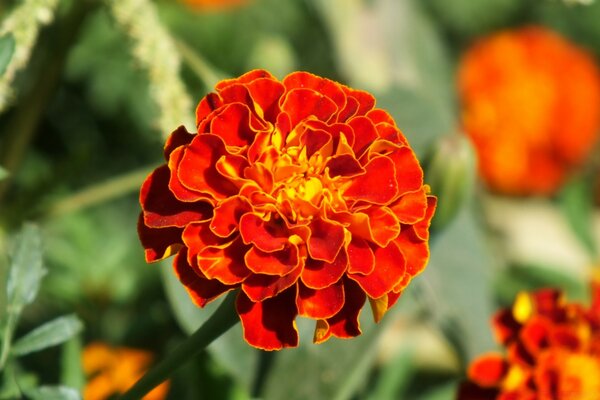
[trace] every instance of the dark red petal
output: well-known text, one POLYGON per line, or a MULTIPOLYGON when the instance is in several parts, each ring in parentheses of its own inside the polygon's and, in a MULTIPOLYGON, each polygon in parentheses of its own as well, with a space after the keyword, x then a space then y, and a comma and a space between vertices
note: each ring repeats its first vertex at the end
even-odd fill
POLYGON ((337 109, 335 103, 327 97, 313 90, 307 89, 294 89, 288 92, 281 107, 282 111, 286 112, 290 117, 291 126, 294 127, 301 121, 309 117, 313 117, 323 121, 328 121, 337 109))
POLYGON ((474 360, 469 367, 467 373, 468 377, 482 387, 491 387, 498 386, 506 375, 508 371, 508 364, 502 355, 493 353, 488 353, 474 360))
POLYGON ((208 134, 201 134, 196 136, 189 146, 185 149, 177 170, 177 175, 182 184, 189 189, 195 191, 208 194, 216 199, 224 199, 235 194, 238 189, 229 180, 225 179, 216 169, 216 164, 219 158, 226 154, 225 146, 223 140, 216 135, 208 134))
POLYGON ((233 287, 224 285, 220 282, 216 280, 209 280, 197 274, 187 261, 186 249, 183 247, 174 259, 174 272, 183 285, 195 304, 201 308, 224 293, 232 289, 233 287))
POLYGON ((412 149, 407 146, 403 146, 387 156, 392 160, 395 167, 396 175, 396 179, 398 186, 398 193, 399 195, 421 189, 423 185, 423 172, 412 149))
POLYGON ((266 252, 270 252, 282 250, 288 245, 290 233, 288 232, 287 228, 283 222, 265 221, 256 215, 251 213, 247 213, 242 216, 240 220, 239 227, 240 232, 245 244, 252 244, 262 251, 266 252))
POLYGON ((332 136, 329 132, 321 129, 305 129, 301 136, 301 142, 306 148, 307 159, 311 157, 317 152, 324 158, 329 157, 332 153, 333 149, 332 136))
POLYGON ((183 242, 188 249, 190 256, 194 257, 203 249, 208 246, 218 246, 228 242, 229 241, 214 234, 211 230, 208 221, 201 223, 191 223, 184 228, 182 235, 183 242))
POLYGON ((361 310, 365 302, 366 297, 362 289, 354 282, 350 280, 344 280, 344 284, 345 300, 343 308, 335 315, 328 319, 318 321, 314 339, 315 343, 320 343, 326 340, 332 335, 341 338, 351 338, 361 334, 359 316, 361 310), (321 323, 325 320, 325 324, 321 323))
POLYGON ((500 396, 499 389, 493 388, 483 388, 471 382, 465 382, 460 385, 458 391, 457 395, 456 400, 499 400, 498 396, 500 396))
POLYGON ((342 110, 338 113, 337 120, 339 122, 346 122, 350 118, 356 115, 359 108, 359 103, 357 99, 353 97, 346 97, 346 104, 342 110))
POLYGON ((401 223, 406 224, 414 224, 424 218, 427 208, 427 196, 424 188, 421 189, 414 192, 407 193, 402 196, 390 207, 401 223))
POLYGON ((279 251, 269 252, 264 252, 252 246, 245 255, 245 262, 247 267, 255 273, 259 274, 283 276, 288 274, 299 266, 300 260, 297 246, 290 243, 283 249, 279 251))
POLYGON ((301 265, 288 274, 282 277, 275 275, 254 274, 249 276, 242 284, 242 289, 252 301, 260 301, 275 296, 291 286, 296 284, 302 271, 302 267, 301 265))
POLYGON ((210 228, 215 235, 222 237, 227 237, 237 230, 241 217, 247 212, 251 211, 252 208, 249 202, 245 199, 239 196, 234 196, 222 201, 214 210, 214 214, 210 224, 210 228))
POLYGON ((184 145, 188 145, 191 141, 193 139, 194 135, 188 132, 186 128, 182 125, 170 134, 166 141, 164 148, 164 157, 168 162, 171 152, 176 148, 184 145))
POLYGON ((344 303, 344 287, 341 279, 340 281, 328 287, 319 290, 311 289, 299 283, 299 289, 298 296, 296 301, 298 309, 299 315, 305 317, 315 319, 325 319, 331 317, 340 311, 344 303))
POLYGON ((224 246, 207 246, 199 251, 197 257, 197 262, 199 270, 209 279, 215 279, 227 285, 239 284, 251 274, 245 263, 244 256, 248 247, 244 245, 239 237, 224 246))
POLYGON ((384 205, 390 202, 398 193, 398 185, 396 181, 394 165, 391 159, 385 156, 380 156, 372 159, 365 167, 366 173, 358 176, 353 179, 351 184, 344 194, 347 199, 363 201, 375 204, 380 204, 384 205))
POLYGON ((356 176, 365 173, 365 170, 356 159, 353 155, 349 154, 340 154, 342 155, 337 155, 330 158, 326 165, 326 168, 329 168, 329 177, 334 178, 338 176, 342 176, 347 178, 356 176))
POLYGON ((355 142, 353 146, 354 151, 357 157, 360 157, 363 153, 368 147, 378 136, 377 131, 372 121, 366 117, 360 116, 351 119, 347 124, 353 129, 355 138, 355 142))
POLYGON ((310 257, 306 259, 305 265, 301 277, 303 283, 308 287, 314 289, 322 289, 331 285, 339 280, 343 276, 347 269, 348 265, 348 261, 346 253, 343 248, 338 254, 335 260, 331 263, 311 259, 310 257))
POLYGON ((210 126, 210 133, 214 134, 222 138, 227 146, 236 146, 240 147, 250 145, 254 139, 255 133, 250 127, 250 110, 245 104, 237 103, 232 103, 224 107, 212 118, 210 126))
POLYGON ((519 322, 515 320, 511 309, 502 309, 495 314, 492 319, 492 326, 496 340, 503 345, 513 341, 517 336, 522 326, 519 322))
POLYGON ((359 274, 366 275, 371 273, 375 267, 375 257, 373 251, 365 240, 354 236, 347 248, 348 258, 348 274, 359 274))
POLYGON ((209 115, 215 110, 223 105, 221 98, 215 93, 209 93, 200 101, 196 109, 196 127, 198 127, 206 118, 209 115))
POLYGON ((156 229, 147 227, 144 223, 142 214, 140 214, 137 227, 139 238, 145 250, 145 256, 146 262, 153 262, 161 260, 174 254, 180 249, 183 244, 182 239, 182 233, 183 229, 174 227, 156 229))
POLYGON ((265 350, 278 350, 288 347, 296 347, 298 344, 298 333, 295 322, 297 311, 295 301, 297 288, 293 287, 275 297, 259 302, 252 302, 242 291, 238 295, 236 305, 237 312, 240 316, 242 324, 244 339, 252 346, 265 350))
POLYGON ((335 260, 343 244, 345 235, 343 226, 338 223, 330 222, 322 219, 313 220, 309 226, 311 233, 307 245, 308 251, 312 259, 317 260, 321 260, 330 263, 335 260))
POLYGON ((352 279, 355 280, 370 298, 377 299, 391 291, 394 287, 402 278, 406 270, 406 261, 401 251, 395 243, 391 242, 387 247, 383 248, 378 247, 374 249, 375 263, 375 268, 369 275, 351 274, 347 275, 352 279))
POLYGON ((177 200, 169 189, 170 172, 168 166, 164 165, 155 170, 147 177, 142 186, 140 192, 140 203, 142 207, 144 216, 144 222, 147 226, 152 228, 175 227, 183 227, 187 224, 194 221, 199 221, 209 219, 212 213, 212 206, 205 202, 181 202, 177 200))

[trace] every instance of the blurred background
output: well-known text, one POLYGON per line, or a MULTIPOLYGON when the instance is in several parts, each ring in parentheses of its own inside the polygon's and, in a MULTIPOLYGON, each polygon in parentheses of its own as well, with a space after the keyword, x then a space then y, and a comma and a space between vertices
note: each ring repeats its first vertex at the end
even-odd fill
MULTIPOLYGON (((566 291, 570 299, 588 302, 590 277, 597 260, 600 235, 597 186, 600 156, 596 143, 600 122, 600 79, 597 64, 600 51, 600 2, 591 0, 420 0, 180 0, 1 0, 0 11, 0 280, 5 288, 17 260, 33 260, 39 268, 27 268, 23 275, 39 282, 39 293, 10 324, 10 289, 1 295, 3 349, 9 336, 18 338, 58 316, 74 314, 70 331, 55 345, 9 358, 0 381, 0 398, 44 398, 44 392, 70 399, 100 377, 110 380, 108 358, 124 357, 137 371, 170 351, 207 318, 214 306, 197 310, 171 272, 170 261, 147 266, 137 237, 138 191, 145 176, 162 162, 162 146, 167 135, 182 123, 192 132, 195 105, 219 80, 262 67, 280 78, 293 71, 304 70, 374 93, 378 106, 389 111, 415 150, 426 171, 425 179, 439 199, 429 266, 381 323, 375 326, 367 309, 363 314, 363 335, 351 341, 331 340, 321 345, 310 344, 312 323, 299 319, 301 347, 267 355, 244 344, 238 325, 175 375, 155 398, 184 399, 451 399, 470 359, 497 347, 488 321, 498 307, 510 305, 518 291, 554 285, 566 291), (28 220, 38 228, 22 228, 28 220)), ((85 398, 108 398, 98 389, 87 389, 85 398)))

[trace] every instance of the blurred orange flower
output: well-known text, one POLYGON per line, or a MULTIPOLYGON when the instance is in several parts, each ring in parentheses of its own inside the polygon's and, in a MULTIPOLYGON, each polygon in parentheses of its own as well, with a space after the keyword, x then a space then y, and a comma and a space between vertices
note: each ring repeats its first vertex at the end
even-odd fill
POLYGON ((142 210, 138 230, 149 263, 177 253, 174 261, 175 273, 200 308, 229 290, 239 289, 236 303, 247 343, 259 348, 273 350, 298 346, 297 315, 316 320, 314 342, 323 342, 332 336, 350 338, 360 334, 359 313, 368 298, 376 321, 382 318, 412 279, 424 269, 429 256, 429 226, 437 202, 423 182, 423 172, 411 147, 388 113, 375 107, 373 95, 306 72, 294 72, 280 81, 266 71, 254 70, 240 77, 218 83, 215 91, 201 100, 197 108, 197 132, 190 133, 182 126, 172 133, 165 146, 165 163, 148 176, 139 193, 142 210))
POLYGON ((191 7, 199 9, 209 9, 226 8, 231 7, 240 6, 249 2, 251 0, 179 0, 180 2, 185 4, 191 7))
POLYGON ((465 132, 471 137, 478 153, 480 174, 491 189, 501 193, 516 195, 550 195, 559 188, 568 173, 583 162, 597 139, 600 126, 600 73, 591 56, 570 42, 545 28, 532 26, 510 31, 504 31, 478 41, 463 55, 458 72, 458 89, 462 104, 462 118, 465 132))
POLYGON ((556 290, 541 290, 531 294, 523 293, 519 294, 512 308, 502 310, 492 319, 497 340, 507 348, 506 355, 492 353, 486 354, 473 361, 468 370, 468 381, 461 386, 458 396, 458 400, 519 400, 523 399, 540 400, 600 400, 600 290, 595 282, 593 301, 591 307, 585 307, 581 304, 567 302, 562 293, 556 290))
MULTIPOLYGON (((88 382, 84 390, 84 400, 105 400, 116 394, 125 393, 146 371, 152 361, 152 355, 146 351, 121 347, 112 347, 103 343, 95 342, 86 346, 83 352, 82 360, 84 372, 88 378, 88 382)), ((142 399, 147 400, 160 400, 165 399, 169 388, 169 382, 166 381, 154 389, 142 399)))

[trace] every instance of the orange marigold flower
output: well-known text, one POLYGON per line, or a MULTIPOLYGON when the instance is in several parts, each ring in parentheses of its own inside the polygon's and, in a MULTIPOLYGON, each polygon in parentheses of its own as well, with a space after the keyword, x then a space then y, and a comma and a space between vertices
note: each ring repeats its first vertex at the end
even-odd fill
MULTIPOLYGON (((82 361, 84 371, 89 380, 84 390, 84 400, 106 400, 117 394, 122 394, 137 382, 149 367, 152 360, 152 355, 146 351, 122 347, 112 347, 103 343, 95 342, 86 346, 83 352, 82 361)), ((169 382, 166 381, 144 396, 143 400, 160 400, 165 399, 169 388, 169 382)))
POLYGON ((178 0, 181 2, 191 7, 199 9, 213 9, 240 6, 247 3, 250 0, 178 0))
POLYGON ((593 282, 593 301, 589 308, 577 303, 568 303, 560 291, 546 289, 531 294, 523 293, 519 294, 512 308, 502 310, 494 316, 493 323, 497 340, 508 349, 505 355, 492 353, 483 355, 473 361, 467 372, 469 381, 460 386, 458 400, 520 400, 524 399, 539 400, 600 400, 600 293, 597 282, 593 282))
POLYGON ((462 104, 462 118, 465 132, 471 137, 478 153, 480 174, 490 188, 501 193, 518 195, 551 194, 559 188, 568 173, 581 164, 597 139, 600 126, 600 72, 589 54, 551 31, 540 27, 526 27, 517 30, 500 32, 476 42, 463 56, 458 73, 458 89, 462 104))
POLYGON ((423 172, 412 150, 388 113, 375 107, 375 99, 369 94, 305 72, 292 73, 280 82, 266 71, 256 70, 235 79, 220 81, 215 90, 201 100, 197 108, 197 133, 191 135, 182 126, 172 133, 165 146, 166 164, 156 169, 142 185, 140 200, 143 211, 139 221, 139 233, 149 263, 177 253, 174 262, 175 272, 196 304, 201 307, 227 291, 240 288, 236 303, 246 341, 256 347, 269 350, 298 346, 298 337, 295 320, 299 316, 316 320, 315 342, 323 342, 331 336, 349 338, 360 334, 358 314, 368 297, 377 321, 394 304, 411 279, 424 269, 429 256, 428 229, 437 202, 423 183, 423 172))

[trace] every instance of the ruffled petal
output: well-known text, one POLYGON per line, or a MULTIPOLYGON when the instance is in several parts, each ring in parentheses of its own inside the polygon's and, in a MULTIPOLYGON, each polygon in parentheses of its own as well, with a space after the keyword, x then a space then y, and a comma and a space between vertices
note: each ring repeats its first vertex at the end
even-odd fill
POLYGON ((299 288, 298 296, 296 301, 299 315, 305 317, 316 319, 324 319, 329 318, 338 313, 344 305, 344 287, 341 280, 336 283, 319 290, 309 288, 300 283, 299 288))
POLYGON ((314 289, 322 289, 336 282, 343 276, 347 269, 348 265, 348 259, 345 250, 341 250, 336 258, 332 263, 308 258, 305 263, 301 278, 303 283, 308 287, 314 289))
POLYGON ((313 220, 309 226, 310 230, 310 236, 307 245, 309 254, 312 259, 324 261, 330 263, 335 260, 343 244, 345 236, 344 229, 339 223, 330 222, 322 219, 313 220))
POLYGON ((297 288, 293 287, 275 297, 259 302, 253 302, 241 291, 237 297, 236 308, 241 320, 244 339, 252 346, 265 350, 278 350, 288 347, 296 347, 298 344, 298 333, 295 322, 297 311, 295 301, 297 288))
POLYGON ((143 214, 139 215, 137 228, 139 237, 145 252, 145 256, 146 262, 153 262, 161 260, 177 253, 183 244, 182 239, 182 235, 183 229, 175 227, 161 228, 160 229, 150 228, 144 224, 143 218, 143 214))
POLYGON ((248 248, 242 242, 240 238, 237 238, 224 246, 208 246, 200 250, 197 255, 197 261, 198 267, 205 277, 209 279, 215 279, 227 285, 234 285, 242 282, 252 273, 245 264, 244 256, 248 248))
POLYGON ((349 278, 357 282, 369 297, 375 299, 379 298, 391 291, 402 278, 405 274, 407 262, 401 251, 393 241, 387 247, 374 249, 375 265, 374 271, 367 275, 353 274, 348 274, 349 278))
POLYGON ((365 302, 366 297, 362 289, 354 282, 350 280, 344 280, 345 303, 342 309, 337 314, 330 318, 317 321, 314 338, 314 343, 321 343, 327 340, 332 335, 339 338, 351 338, 361 334, 359 318, 360 312, 365 302))
POLYGON ((251 210, 251 205, 246 199, 239 196, 234 196, 223 201, 215 208, 213 217, 210 222, 210 230, 216 235, 222 237, 227 237, 229 236, 238 229, 240 219, 243 215, 251 210))
POLYGON ((210 133, 214 134, 222 138, 226 146, 235 146, 240 147, 250 145, 254 139, 255 133, 250 126, 250 110, 247 105, 240 103, 232 103, 224 107, 212 118, 210 126, 210 133))
POLYGON ((353 237, 347 247, 348 261, 348 274, 358 274, 367 275, 371 273, 375 267, 375 257, 373 251, 365 240, 357 237, 353 237))
POLYGON ((508 371, 508 364, 501 354, 489 353, 488 354, 481 356, 471 363, 467 372, 468 377, 482 387, 491 387, 498 386, 502 380, 506 375, 508 371))
POLYGON ((165 160, 169 161, 169 156, 174 149, 178 147, 188 145, 194 137, 194 135, 188 132, 186 128, 182 125, 175 130, 170 134, 166 141, 164 148, 164 154, 165 160))
POLYGON ((337 110, 336 104, 330 99, 324 95, 313 90, 300 88, 301 89, 294 89, 288 92, 281 107, 283 111, 287 113, 290 117, 291 127, 297 126, 299 122, 307 118, 316 118, 322 121, 328 121, 337 110))
POLYGON ((290 243, 282 250, 270 252, 264 252, 252 246, 245 255, 244 260, 249 269, 255 273, 259 274, 283 276, 288 274, 300 265, 300 261, 298 247, 290 243))
POLYGON ((273 297, 285 290, 295 285, 302 271, 302 266, 299 266, 288 274, 284 276, 257 274, 250 275, 242 284, 242 289, 252 301, 262 301, 265 299, 273 297))
POLYGON ((239 227, 241 235, 245 243, 254 245, 259 250, 266 252, 271 252, 283 250, 289 243, 289 238, 290 234, 283 222, 266 221, 256 215, 248 212, 241 217, 239 227))
POLYGON ((375 204, 385 205, 395 198, 398 192, 398 184, 395 178, 395 169, 394 164, 391 159, 385 156, 380 156, 372 159, 364 166, 366 173, 355 177, 349 187, 344 193, 345 198, 352 200, 363 201, 375 204))
POLYGON ((421 189, 414 192, 407 193, 400 197, 390 208, 402 224, 414 224, 424 218, 428 205, 426 192, 424 188, 421 189))

